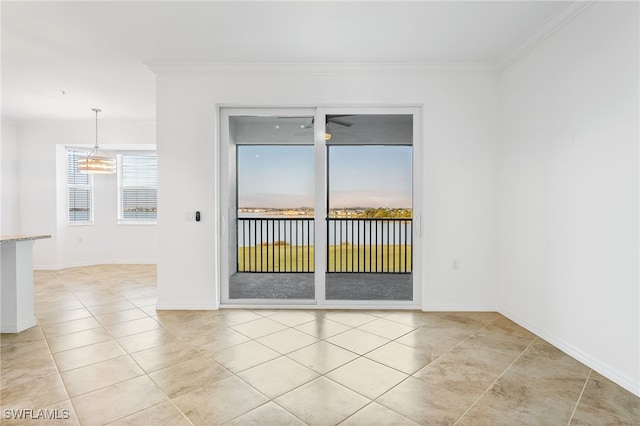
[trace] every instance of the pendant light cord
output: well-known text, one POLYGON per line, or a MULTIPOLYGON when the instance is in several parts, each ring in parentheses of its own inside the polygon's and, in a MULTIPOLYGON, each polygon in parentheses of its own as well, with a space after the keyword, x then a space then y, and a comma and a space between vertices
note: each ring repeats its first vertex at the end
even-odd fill
POLYGON ((95 112, 96 120, 95 126, 96 130, 96 140, 94 149, 96 152, 99 148, 98 141, 98 113, 102 111, 101 110, 96 108, 93 109, 91 109, 95 112))
POLYGON ((95 125, 96 129, 96 136, 95 149, 98 149, 98 112, 96 109, 95 113, 96 117, 96 121, 95 125))

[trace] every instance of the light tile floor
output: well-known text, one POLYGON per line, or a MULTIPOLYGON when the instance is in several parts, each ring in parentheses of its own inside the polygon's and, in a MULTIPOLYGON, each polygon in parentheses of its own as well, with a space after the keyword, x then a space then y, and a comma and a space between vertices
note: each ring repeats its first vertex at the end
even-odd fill
POLYGON ((401 311, 299 311, 289 310, 155 311, 156 278, 155 267, 142 265, 106 266, 35 272, 35 304, 39 325, 21 333, 1 335, 1 385, 2 424, 30 423, 7 419, 21 410, 33 410, 22 415, 68 417, 60 420, 38 421, 34 424, 188 425, 193 424, 271 425, 453 425, 640 425, 640 399, 497 313, 428 313, 401 311))

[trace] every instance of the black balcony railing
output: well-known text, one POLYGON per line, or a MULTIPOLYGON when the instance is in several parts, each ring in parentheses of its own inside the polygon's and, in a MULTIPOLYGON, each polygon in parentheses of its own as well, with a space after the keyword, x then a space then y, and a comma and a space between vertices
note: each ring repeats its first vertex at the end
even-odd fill
POLYGON ((238 251, 237 268, 238 272, 314 272, 314 219, 310 218, 237 218, 237 237, 238 251))
POLYGON ((327 229, 327 272, 356 273, 412 273, 412 220, 408 218, 329 218, 327 229))
MULTIPOLYGON (((327 218, 327 261, 326 270, 330 273, 412 273, 412 220, 408 218, 327 218)), ((314 218, 237 218, 237 243, 238 247, 237 272, 315 272, 315 255, 314 218)))

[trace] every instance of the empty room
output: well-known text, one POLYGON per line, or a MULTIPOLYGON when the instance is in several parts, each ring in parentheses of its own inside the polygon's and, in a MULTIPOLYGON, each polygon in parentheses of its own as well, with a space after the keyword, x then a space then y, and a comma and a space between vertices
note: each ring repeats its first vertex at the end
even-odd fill
POLYGON ((640 421, 640 3, 636 1, 128 1, 32 2, 1 1, 0 276, 0 414, 3 424, 143 425, 639 425, 640 421))

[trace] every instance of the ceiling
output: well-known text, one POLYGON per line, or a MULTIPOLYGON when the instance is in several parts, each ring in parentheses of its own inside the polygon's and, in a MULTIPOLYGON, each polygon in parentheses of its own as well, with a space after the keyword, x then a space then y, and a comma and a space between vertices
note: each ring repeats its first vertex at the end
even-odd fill
MULTIPOLYGON (((413 116, 409 114, 398 114, 386 115, 382 114, 366 115, 327 115, 326 134, 331 134, 330 139, 325 142, 329 145, 412 145, 413 137, 413 116)), ((230 133, 234 143, 246 145, 253 144, 283 144, 314 145, 314 117, 301 115, 299 116, 230 116, 230 133)))
POLYGON ((493 2, 472 1, 414 2, 383 1, 329 2, 292 1, 288 2, 205 1, 187 2, 145 1, 135 2, 1 2, 2 115, 15 119, 93 119, 91 108, 98 107, 103 110, 101 119, 153 120, 155 116, 155 76, 144 63, 263 64, 343 64, 496 65, 502 63, 524 46, 556 29, 559 15, 565 15, 578 2, 530 1, 493 2))

